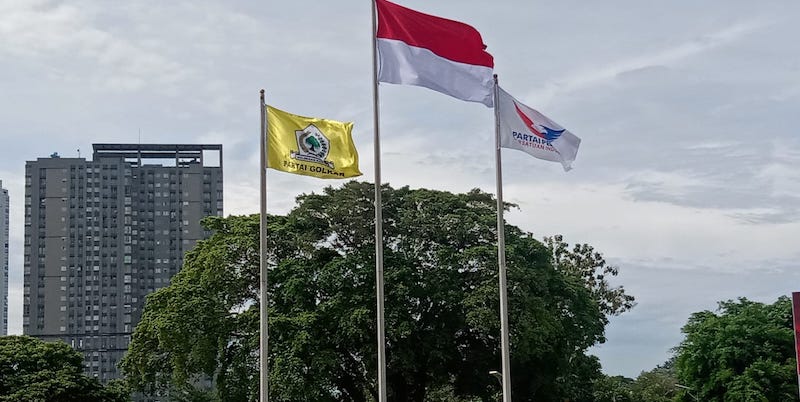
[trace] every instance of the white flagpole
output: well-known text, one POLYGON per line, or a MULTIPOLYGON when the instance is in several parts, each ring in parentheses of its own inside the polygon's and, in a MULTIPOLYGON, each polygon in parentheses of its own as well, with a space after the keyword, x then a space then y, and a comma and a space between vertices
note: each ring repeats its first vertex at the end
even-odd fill
POLYGON ((381 170, 379 124, 379 96, 377 72, 378 68, 377 43, 376 37, 377 29, 377 12, 375 0, 371 0, 372 28, 373 91, 374 129, 374 165, 375 213, 375 253, 376 275, 377 323, 378 396, 378 402, 387 402, 386 369, 384 317, 384 289, 383 266, 383 245, 381 183, 381 170))
POLYGON ((504 218, 503 216, 504 208, 502 185, 501 150, 499 115, 499 102, 498 77, 494 74, 494 87, 495 137, 496 174, 497 198, 497 230, 500 307, 501 332, 502 376, 503 402, 511 402, 511 379, 508 311, 507 281, 506 272, 504 218))
POLYGON ((267 145, 265 92, 262 88, 260 92, 260 104, 261 130, 259 135, 260 149, 260 306, 260 362, 260 402, 268 402, 268 309, 267 276, 267 193, 266 187, 267 145))
POLYGON ((792 303, 793 331, 795 343, 795 356, 797 357, 796 364, 796 372, 798 379, 798 386, 800 390, 800 345, 798 342, 798 330, 800 330, 800 311, 797 307, 800 303, 800 292, 792 292, 792 303))

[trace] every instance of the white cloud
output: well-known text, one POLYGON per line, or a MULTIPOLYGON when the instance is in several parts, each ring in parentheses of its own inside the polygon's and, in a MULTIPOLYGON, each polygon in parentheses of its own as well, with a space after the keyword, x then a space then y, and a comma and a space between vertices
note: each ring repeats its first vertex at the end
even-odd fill
POLYGON ((757 176, 758 178, 771 184, 772 191, 770 195, 775 196, 789 195, 787 196, 798 196, 800 193, 800 167, 797 165, 791 165, 780 163, 772 163, 763 166, 757 176))
POLYGON ((623 259, 651 259, 655 256, 670 256, 686 266, 719 266, 743 271, 752 268, 751 261, 767 256, 771 258, 789 258, 795 256, 796 250, 786 247, 786 239, 800 238, 800 223, 749 225, 735 218, 732 214, 764 212, 758 206, 745 210, 720 210, 680 206, 668 203, 637 201, 628 196, 625 187, 619 184, 601 183, 577 186, 550 182, 540 182, 533 186, 519 183, 505 187, 507 201, 519 203, 522 210, 511 212, 508 217, 510 222, 533 231, 538 237, 561 233, 571 242, 588 242, 611 257, 623 259))
POLYGON ((636 185, 649 187, 650 191, 658 192, 659 194, 672 197, 680 197, 685 196, 701 187, 708 187, 717 183, 711 183, 709 179, 699 177, 696 173, 685 171, 676 171, 664 172, 651 170, 647 169, 632 174, 624 181, 637 183, 636 185))
POLYGON ((756 20, 740 22, 722 30, 711 33, 659 51, 630 57, 607 65, 570 73, 563 77, 550 80, 546 86, 535 90, 529 97, 537 100, 538 104, 547 106, 555 97, 584 89, 611 81, 624 73, 655 66, 670 65, 690 57, 707 52, 718 47, 732 42, 765 26, 764 22, 756 20))
POLYGON ((146 87, 159 90, 167 90, 189 78, 193 70, 190 65, 173 60, 151 45, 139 43, 137 38, 120 36, 101 26, 92 4, 81 7, 67 4, 39 1, 6 4, 4 16, 0 23, 0 35, 7 39, 0 43, 0 53, 4 52, 12 56, 33 61, 36 65, 49 71, 50 77, 55 80, 64 77, 97 90, 126 92, 140 90, 146 87))

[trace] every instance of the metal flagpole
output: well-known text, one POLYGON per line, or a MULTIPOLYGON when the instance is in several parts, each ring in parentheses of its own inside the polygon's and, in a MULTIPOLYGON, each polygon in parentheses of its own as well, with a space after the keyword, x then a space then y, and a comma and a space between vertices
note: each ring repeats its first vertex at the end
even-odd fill
POLYGON ((798 380, 798 387, 800 387, 800 292, 792 292, 792 305, 793 327, 793 331, 795 343, 796 369, 798 380))
POLYGON ((371 0, 372 28, 372 51, 373 73, 374 147, 374 154, 375 224, 375 253, 376 275, 377 323, 378 386, 378 402, 387 402, 385 345, 384 312, 383 248, 381 180, 380 140, 379 131, 379 100, 378 79, 377 75, 378 67, 377 42, 376 38, 377 26, 377 17, 376 0, 371 0))
POLYGON ((267 143, 265 92, 262 88, 260 92, 260 104, 261 130, 259 135, 260 149, 260 306, 260 388, 259 402, 268 402, 268 313, 267 278, 267 192, 266 187, 267 143))
POLYGON ((506 272, 504 219, 503 215, 504 207, 502 185, 501 151, 499 113, 499 102, 498 77, 494 74, 494 87, 495 137, 496 174, 497 198, 497 235, 500 305, 501 336, 502 373, 503 402, 511 402, 511 379, 508 310, 507 281, 506 272))

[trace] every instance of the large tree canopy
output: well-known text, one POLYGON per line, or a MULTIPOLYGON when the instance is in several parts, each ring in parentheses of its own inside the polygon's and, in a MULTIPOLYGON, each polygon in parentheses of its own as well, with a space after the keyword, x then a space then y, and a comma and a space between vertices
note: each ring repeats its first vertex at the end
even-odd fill
MULTIPOLYGON (((465 194, 383 186, 387 362, 390 400, 404 401, 489 399, 499 390, 496 380, 487 374, 500 366, 495 201, 491 195, 475 190, 465 194)), ((296 207, 285 216, 269 216, 269 320, 271 400, 279 401, 369 401, 376 395, 376 373, 373 187, 368 183, 350 182, 339 188, 298 197, 296 207)), ((207 386, 214 397, 226 401, 252 400, 258 389, 258 216, 207 218, 204 223, 215 234, 186 255, 184 267, 170 285, 150 295, 122 366, 133 386, 142 390, 170 389, 177 400, 207 386)), ((570 388, 563 383, 566 376, 589 371, 595 376, 599 367, 582 354, 588 347, 602 341, 608 309, 594 290, 586 288, 585 277, 552 267, 553 251, 516 227, 506 225, 514 397, 515 401, 556 401, 569 396, 570 388)))
POLYGON ((116 385, 105 387, 96 379, 83 374, 83 355, 62 342, 47 343, 29 336, 0 336, 0 401, 17 402, 36 402, 40 401, 61 402, 122 402, 128 400, 128 393, 123 387, 116 385))
MULTIPOLYGON (((769 305, 742 299, 720 303, 718 312, 705 311, 693 313, 683 330, 686 335, 678 349, 676 365, 679 380, 701 401, 717 402, 798 401, 793 338, 791 302, 788 297, 781 297, 773 304, 769 305)), ((694 398, 686 395, 683 400, 689 401, 694 398)))

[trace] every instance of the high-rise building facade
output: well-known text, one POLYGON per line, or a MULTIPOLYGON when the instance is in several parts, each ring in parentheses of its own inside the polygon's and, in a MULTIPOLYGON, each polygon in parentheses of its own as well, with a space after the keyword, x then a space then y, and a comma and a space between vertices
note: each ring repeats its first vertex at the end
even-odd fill
POLYGON ((4 336, 8 334, 8 290, 9 284, 8 280, 9 272, 9 198, 8 191, 2 187, 2 180, 0 180, 0 336, 4 336))
POLYGON ((55 155, 26 163, 24 263, 23 333, 45 340, 62 340, 84 353, 86 373, 97 377, 103 382, 120 376, 117 366, 128 347, 134 327, 140 319, 147 294, 170 283, 170 279, 182 266, 184 253, 209 234, 199 223, 203 217, 223 214, 222 145, 196 145, 94 144, 93 159, 62 158, 55 155))

